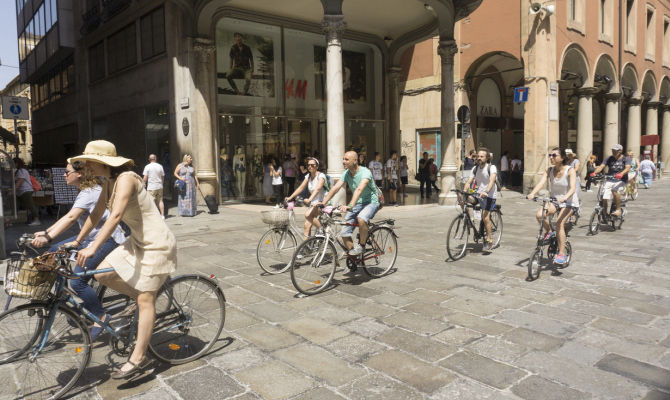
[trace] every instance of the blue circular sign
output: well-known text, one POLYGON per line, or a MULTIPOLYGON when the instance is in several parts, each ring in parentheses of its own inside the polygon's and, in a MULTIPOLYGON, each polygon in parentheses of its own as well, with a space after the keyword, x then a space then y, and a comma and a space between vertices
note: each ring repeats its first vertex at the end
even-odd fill
POLYGON ((10 112, 15 115, 19 115, 20 114, 22 110, 20 106, 21 105, 16 104, 12 104, 10 107, 10 112))

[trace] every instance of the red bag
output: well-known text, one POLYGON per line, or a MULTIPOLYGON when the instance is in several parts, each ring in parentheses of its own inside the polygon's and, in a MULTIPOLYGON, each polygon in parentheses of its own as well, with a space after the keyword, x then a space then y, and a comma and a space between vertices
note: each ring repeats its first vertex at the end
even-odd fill
POLYGON ((34 176, 30 175, 30 179, 33 189, 33 191, 41 191, 42 189, 41 185, 34 176))

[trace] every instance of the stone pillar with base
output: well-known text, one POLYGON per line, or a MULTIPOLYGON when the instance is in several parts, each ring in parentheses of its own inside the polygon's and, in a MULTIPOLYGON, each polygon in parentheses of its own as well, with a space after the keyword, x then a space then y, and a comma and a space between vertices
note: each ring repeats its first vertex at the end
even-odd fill
MULTIPOLYGON (((325 14, 322 22, 322 26, 326 34, 327 44, 326 71, 327 93, 327 141, 328 167, 327 172, 334 181, 339 180, 344 172, 342 162, 345 144, 343 100, 342 51, 342 33, 347 26, 342 15, 325 14)), ((333 204, 346 204, 346 194, 345 190, 341 190, 332 197, 333 204)))
POLYGON ((670 165, 670 105, 663 105, 662 131, 661 140, 661 152, 660 161, 664 163, 666 169, 662 172, 670 171, 669 167, 670 165))
POLYGON ((399 81, 401 77, 401 67, 391 67, 387 72, 389 92, 389 143, 389 150, 393 150, 398 151, 400 157, 400 139, 401 135, 400 128, 400 94, 399 81))
POLYGON ((455 41, 451 40, 440 40, 438 47, 438 53, 441 59, 441 140, 442 164, 440 169, 441 179, 441 191, 439 200, 441 204, 455 204, 456 196, 451 190, 455 188, 458 169, 458 158, 455 133, 454 89, 454 56, 459 49, 455 41))
MULTIPOLYGON (((646 128, 645 135, 658 135, 658 109, 661 104, 660 102, 651 102, 651 101, 647 103, 646 122, 646 128)), ((633 149, 635 155, 640 158, 639 150, 633 149)), ((652 146, 645 146, 645 151, 652 150, 652 146)), ((658 155, 654 153, 652 159, 657 160, 658 155)), ((658 147, 653 147, 654 151, 658 147)))
MULTIPOLYGON (((577 91, 579 101, 577 133, 577 145, 576 154, 581 163, 585 163, 593 150, 593 123, 592 100, 593 96, 598 90, 594 88, 582 88, 577 91)), ((586 169, 581 167, 582 172, 578 171, 583 182, 586 169)))
MULTIPOLYGON (((603 154, 597 155, 600 160, 603 160, 610 155, 612 146, 619 142, 618 136, 619 132, 618 119, 619 105, 621 97, 621 93, 609 93, 604 96, 606 101, 605 121, 605 125, 603 143, 603 154)), ((581 160, 583 163, 589 160, 581 160)))
POLYGON ((214 143, 214 129, 213 116, 216 110, 214 97, 212 89, 216 87, 214 68, 216 47, 213 41, 207 38, 194 38, 193 49, 196 55, 196 89, 194 95, 193 131, 195 142, 195 152, 194 161, 201 190, 207 202, 212 197, 215 201, 218 187, 215 162, 216 154, 214 143))
POLYGON ((635 154, 639 154, 641 143, 641 108, 642 98, 629 98, 628 113, 628 119, 627 138, 625 151, 631 149, 635 154))

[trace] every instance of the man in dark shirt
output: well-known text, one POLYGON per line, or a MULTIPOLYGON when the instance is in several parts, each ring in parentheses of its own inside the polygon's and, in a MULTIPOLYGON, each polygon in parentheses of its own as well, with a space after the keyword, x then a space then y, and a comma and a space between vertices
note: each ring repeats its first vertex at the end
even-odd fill
POLYGON ((593 176, 601 172, 606 166, 608 167, 607 180, 604 184, 603 195, 603 206, 606 211, 608 210, 607 204, 607 200, 613 198, 617 209, 611 214, 617 217, 621 216, 621 196, 619 191, 625 187, 628 179, 628 173, 631 167, 631 162, 630 158, 623 154, 623 147, 619 144, 612 145, 612 155, 609 157, 589 175, 593 176))
POLYGON ((230 70, 226 76, 230 85, 236 94, 247 95, 251 81, 251 77, 254 67, 253 56, 250 47, 243 43, 244 39, 241 33, 234 33, 235 44, 231 47, 229 55, 230 59, 230 70), (239 79, 241 78, 245 79, 245 85, 242 92, 239 91, 233 79, 239 79))

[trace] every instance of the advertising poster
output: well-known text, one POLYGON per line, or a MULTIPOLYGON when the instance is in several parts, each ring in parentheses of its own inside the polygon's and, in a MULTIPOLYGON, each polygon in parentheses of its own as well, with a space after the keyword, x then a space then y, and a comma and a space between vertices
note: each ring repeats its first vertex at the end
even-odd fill
MULTIPOLYGON (((344 103, 365 103, 367 90, 366 73, 366 55, 363 53, 345 50, 342 51, 343 77, 343 91, 344 103)), ((323 46, 314 46, 315 93, 315 98, 324 101, 326 100, 326 48, 323 46)))
POLYGON ((218 31, 217 44, 223 53, 219 58, 217 77, 217 94, 236 96, 248 96, 270 98, 275 97, 275 66, 274 42, 271 37, 236 31, 218 31))

